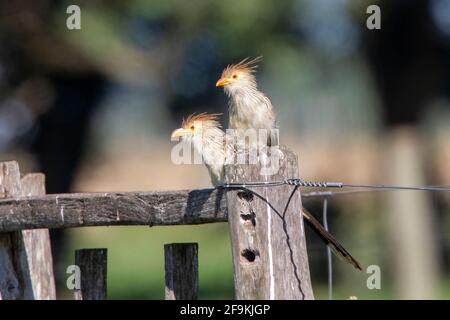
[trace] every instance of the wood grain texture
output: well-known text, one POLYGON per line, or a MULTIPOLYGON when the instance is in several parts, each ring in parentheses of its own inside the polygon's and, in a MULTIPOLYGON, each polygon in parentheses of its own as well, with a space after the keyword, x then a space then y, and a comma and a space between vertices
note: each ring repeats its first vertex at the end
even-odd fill
MULTIPOLYGON (((31 279, 29 275, 28 263, 26 257, 26 253, 23 247, 22 232, 0 233, 0 299, 6 300, 29 299, 33 298, 31 279)), ((0 190, 5 197, 16 197, 21 195, 21 184, 19 167, 17 162, 12 161, 0 162, 0 190)), ((10 211, 9 213, 0 213, 1 217, 7 214, 11 215, 10 211)))
MULTIPOLYGON (((48 230, 20 230, 15 232, 3 233, 0 234, 0 297, 3 299, 56 299, 56 293, 54 281, 51 250, 48 230)), ((23 195, 32 195, 41 196, 45 194, 45 186, 44 175, 40 174, 32 174, 26 175, 21 181, 19 167, 17 162, 11 161, 0 163, 0 183, 1 189, 6 197, 19 197, 23 195)), ((12 212, 6 213, 2 215, 12 215, 12 212)))
MULTIPOLYGON (((42 300, 56 300, 56 292, 53 269, 53 261, 50 241, 50 237, 48 229, 36 229, 34 230, 23 230, 22 234, 25 257, 27 260, 30 273, 33 293, 33 299, 42 300)), ((24 176, 21 181, 22 196, 38 196, 45 195, 45 176, 40 173, 32 173, 24 176)))
POLYGON ((75 251, 75 264, 80 268, 81 274, 80 284, 81 288, 75 291, 74 295, 76 300, 105 300, 107 297, 107 249, 83 249, 75 251))
POLYGON ((60 228, 90 226, 137 225, 166 225, 195 224, 227 221, 226 202, 223 189, 204 189, 200 190, 191 190, 156 192, 100 193, 81 193, 39 196, 0 200, 0 233, 25 229, 48 228, 60 228))
MULTIPOLYGON (((233 258, 235 295, 237 299, 314 299, 310 279, 309 268, 301 209, 302 207, 300 192, 298 191, 289 199, 293 187, 287 185, 274 188, 251 188, 244 190, 227 191, 229 223, 233 258)), ((271 176, 261 176, 261 165, 227 165, 225 174, 227 182, 276 181, 288 178, 298 177, 298 165, 296 155, 284 147, 280 147, 280 155, 279 170, 271 176)))
POLYGON ((196 300, 198 296, 198 243, 177 243, 175 244, 167 244, 164 246, 165 256, 165 300, 196 300))

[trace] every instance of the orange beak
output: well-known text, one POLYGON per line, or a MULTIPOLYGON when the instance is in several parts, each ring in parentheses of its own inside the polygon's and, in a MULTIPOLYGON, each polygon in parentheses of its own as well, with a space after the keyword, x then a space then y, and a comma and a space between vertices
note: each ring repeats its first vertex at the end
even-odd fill
POLYGON ((231 83, 229 79, 223 78, 219 79, 216 83, 216 87, 223 87, 231 83))

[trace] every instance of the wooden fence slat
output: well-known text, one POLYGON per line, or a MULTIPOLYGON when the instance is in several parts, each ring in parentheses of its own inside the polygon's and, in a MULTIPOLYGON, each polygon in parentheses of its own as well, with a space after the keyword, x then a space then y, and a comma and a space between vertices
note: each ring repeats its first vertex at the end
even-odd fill
MULTIPOLYGON (((313 299, 303 222, 301 197, 299 190, 289 199, 293 187, 285 185, 274 188, 247 188, 253 192, 238 190, 231 190, 227 192, 229 222, 234 270, 234 278, 235 294, 237 299, 313 299)), ((232 183, 239 183, 257 181, 278 181, 288 178, 298 177, 298 171, 297 156, 285 147, 280 147, 281 152, 278 172, 270 176, 261 175, 261 165, 226 165, 226 181, 232 183)))
MULTIPOLYGON (((30 273, 34 299, 41 300, 56 300, 56 292, 53 268, 53 262, 50 239, 49 229, 36 229, 34 230, 22 230, 23 242, 25 251, 27 260, 30 273)), ((21 181, 22 193, 23 196, 37 196, 45 194, 45 176, 40 173, 32 173, 24 176, 21 181)))
POLYGON ((81 276, 80 282, 81 288, 75 290, 75 300, 105 300, 107 297, 107 249, 103 248, 98 249, 81 249, 75 251, 75 264, 80 268, 81 276))
POLYGON ((9 232, 23 229, 80 227, 85 226, 142 225, 178 225, 195 224, 227 221, 227 211, 224 190, 220 189, 202 189, 198 190, 190 190, 155 192, 98 193, 80 193, 47 195, 43 196, 0 200, 0 232, 9 232))
MULTIPOLYGON (((48 230, 24 230, 6 233, 0 233, 0 299, 56 299, 56 294, 53 271, 51 250, 48 230)), ((17 162, 14 161, 0 162, 0 191, 6 198, 19 197, 22 195, 30 195, 41 196, 45 194, 45 186, 44 175, 40 174, 34 174, 26 175, 21 181, 19 167, 17 162)), ((14 211, 10 211, 7 219, 15 220, 14 211)), ((3 211, 2 215, 8 214, 3 211)))
POLYGON ((195 300, 198 296, 198 243, 176 243, 172 244, 164 244, 165 258, 165 300, 195 300))
MULTIPOLYGON (((32 294, 31 281, 26 275, 27 261, 23 259, 23 254, 17 250, 20 239, 22 235, 22 231, 7 233, 0 233, 0 299, 5 300, 12 300, 30 298, 32 294), (15 258, 20 256, 20 260, 15 258), (25 273, 21 271, 25 269, 25 273)), ((0 191, 4 197, 16 197, 21 195, 20 174, 18 163, 14 161, 0 162, 0 191)), ((0 215, 3 217, 9 213, 3 211, 0 215)), ((9 212, 10 216, 13 213, 9 212)))

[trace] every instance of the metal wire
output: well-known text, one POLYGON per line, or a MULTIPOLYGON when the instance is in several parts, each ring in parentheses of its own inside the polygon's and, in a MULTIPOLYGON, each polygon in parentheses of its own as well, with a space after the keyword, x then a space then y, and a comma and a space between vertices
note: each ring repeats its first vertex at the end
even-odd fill
MULTIPOLYGON (((446 186, 407 186, 399 185, 377 184, 354 184, 339 182, 329 182, 307 181, 300 179, 287 179, 282 181, 247 182, 245 183, 226 183, 221 187, 226 188, 235 188, 258 187, 267 187, 289 185, 305 187, 322 188, 353 188, 377 190, 405 190, 428 191, 450 192, 450 187, 446 186)), ((317 193, 317 195, 332 195, 337 193, 317 193)), ((363 189, 357 192, 365 191, 363 189)))
POLYGON ((378 184, 380 185, 362 184, 343 184, 342 187, 359 188, 375 189, 396 190, 406 190, 427 191, 437 191, 450 192, 450 188, 442 186, 412 186, 390 185, 384 185, 378 184))
POLYGON ((334 192, 332 191, 315 191, 302 193, 302 198, 315 197, 324 197, 324 196, 328 197, 346 195, 351 195, 368 193, 392 191, 393 190, 377 189, 366 189, 364 190, 347 190, 334 192))
POLYGON ((450 188, 447 186, 407 186, 399 185, 377 184, 352 184, 340 182, 323 182, 307 181, 300 179, 288 179, 284 182, 289 185, 298 185, 304 187, 330 188, 349 188, 372 189, 399 190, 406 190, 429 191, 443 191, 450 192, 450 188))
POLYGON ((284 181, 265 181, 261 182, 257 182, 239 183, 226 183, 221 186, 224 188, 237 188, 256 187, 260 187, 277 186, 281 186, 286 184, 286 182, 284 181))

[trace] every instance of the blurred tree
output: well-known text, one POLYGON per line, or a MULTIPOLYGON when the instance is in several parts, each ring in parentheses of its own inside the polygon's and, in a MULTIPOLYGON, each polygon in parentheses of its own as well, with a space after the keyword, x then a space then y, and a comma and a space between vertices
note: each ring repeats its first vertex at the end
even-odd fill
MULTIPOLYGON (((1 86, 6 97, 16 95, 23 100, 25 106, 35 119, 34 129, 29 128, 30 142, 27 146, 36 156, 40 169, 46 176, 47 193, 60 193, 69 192, 74 174, 80 161, 86 141, 90 118, 101 96, 105 79, 92 63, 77 50, 58 37, 51 31, 51 15, 54 10, 59 9, 57 2, 42 0, 37 1, 0 2, 0 38, 3 44, 0 53, 0 67, 6 70, 1 86), (43 82, 49 96, 43 97, 40 90, 43 82), (30 79, 39 79, 39 81, 30 81, 30 79)), ((55 267, 58 279, 65 271, 59 264, 63 242, 62 231, 51 230, 55 267)))
MULTIPOLYGON (((378 3, 381 7, 381 30, 368 30, 362 22, 362 39, 364 48, 382 100, 383 119, 388 129, 385 142, 388 151, 385 160, 385 175, 391 183, 419 185, 426 184, 424 161, 424 144, 428 141, 422 138, 417 126, 424 120, 427 109, 433 101, 442 96, 450 94, 448 90, 449 76, 450 46, 448 40, 438 28, 431 13, 436 1, 414 0, 416 1, 382 1, 378 3)), ((384 216, 388 241, 392 246, 388 252, 395 278, 397 288, 400 298, 427 299, 436 297, 438 280, 438 264, 436 230, 436 218, 429 195, 423 194, 415 196, 409 193, 388 194, 384 216)))

